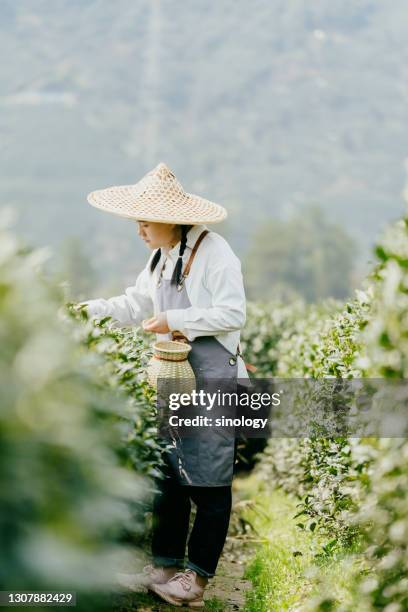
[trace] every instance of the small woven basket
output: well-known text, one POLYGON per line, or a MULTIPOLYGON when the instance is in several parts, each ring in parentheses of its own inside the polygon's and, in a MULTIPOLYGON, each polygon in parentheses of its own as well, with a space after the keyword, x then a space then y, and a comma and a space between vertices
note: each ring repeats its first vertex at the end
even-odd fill
POLYGON ((188 360, 188 354, 191 350, 191 346, 184 342, 169 340, 167 341, 158 341, 153 346, 154 353, 147 367, 147 375, 149 383, 157 390, 157 383, 158 379, 164 379, 164 383, 171 386, 172 392, 191 393, 196 387, 196 381, 194 372, 188 360))

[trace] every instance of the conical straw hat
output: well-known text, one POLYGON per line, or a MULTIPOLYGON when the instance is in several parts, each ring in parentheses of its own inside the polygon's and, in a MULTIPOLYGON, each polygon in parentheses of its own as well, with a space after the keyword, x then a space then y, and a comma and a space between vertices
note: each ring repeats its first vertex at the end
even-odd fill
POLYGON ((156 222, 184 224, 218 223, 227 217, 227 212, 224 207, 199 196, 185 192, 182 186, 164 162, 159 164, 149 172, 136 184, 120 186, 115 186, 91 192, 87 197, 88 202, 97 208, 126 218, 156 222))

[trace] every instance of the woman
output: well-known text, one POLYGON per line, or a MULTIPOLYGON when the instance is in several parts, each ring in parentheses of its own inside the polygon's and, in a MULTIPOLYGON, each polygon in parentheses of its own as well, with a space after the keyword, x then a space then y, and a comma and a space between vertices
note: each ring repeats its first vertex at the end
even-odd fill
MULTIPOLYGON (((139 275, 134 286, 127 288, 124 294, 110 299, 97 299, 84 302, 90 315, 111 316, 122 325, 142 325, 145 330, 156 333, 158 341, 183 336, 192 347, 188 358, 196 376, 234 381, 249 377, 239 350, 240 330, 245 323, 246 303, 240 262, 224 238, 203 225, 222 221, 228 215, 223 207, 198 196, 185 192, 175 176, 165 164, 161 163, 134 185, 108 188, 88 194, 89 203, 103 210, 135 220, 138 225, 138 233, 152 251, 146 266, 139 275)), ((158 491, 153 504, 152 564, 145 567, 142 577, 126 581, 128 588, 142 583, 166 601, 175 605, 187 604, 192 607, 202 607, 204 590, 209 578, 213 577, 225 542, 231 511, 231 486, 236 447, 234 439, 215 430, 209 434, 179 439, 175 448, 165 457, 164 478, 157 481, 158 491), (188 544, 188 560, 183 571, 191 505, 191 500, 197 505, 197 513, 188 544)))

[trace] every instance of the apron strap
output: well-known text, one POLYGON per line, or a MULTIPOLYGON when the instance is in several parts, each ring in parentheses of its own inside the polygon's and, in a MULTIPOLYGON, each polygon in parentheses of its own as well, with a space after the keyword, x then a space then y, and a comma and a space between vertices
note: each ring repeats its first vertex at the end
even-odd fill
MULTIPOLYGON (((179 285, 183 284, 185 279, 188 275, 193 261, 196 253, 201 243, 204 238, 209 232, 206 228, 199 236, 195 243, 191 253, 188 261, 182 274, 182 279, 179 285)), ((172 339, 175 340, 188 343, 188 339, 178 330, 174 330, 172 333, 172 339)), ((251 372, 254 372, 258 369, 253 365, 245 362, 246 369, 251 372)), ((237 347, 236 355, 243 357, 241 351, 241 347, 240 342, 237 347)))
MULTIPOLYGON (((202 240, 209 232, 209 230, 204 230, 199 236, 195 243, 187 263, 184 270, 182 274, 182 278, 179 284, 180 289, 183 284, 186 277, 188 276, 193 260, 202 240)), ((172 334, 172 339, 178 341, 188 343, 188 339, 178 330, 173 330, 171 336, 172 334)))
POLYGON ((188 261, 183 272, 183 275, 184 279, 188 276, 190 269, 196 253, 203 239, 209 232, 209 230, 205 229, 199 236, 195 243, 191 253, 188 261))
MULTIPOLYGON (((199 236, 196 241, 183 273, 182 275, 182 279, 180 284, 183 284, 188 275, 196 253, 202 241, 206 236, 209 232, 209 230, 204 230, 199 236)), ((171 333, 171 335, 173 340, 177 340, 179 342, 188 342, 187 338, 180 331, 176 330, 171 333)), ((246 369, 250 372, 256 372, 257 368, 253 365, 249 363, 245 363, 246 369)), ((242 357, 241 348, 241 343, 239 343, 237 347, 236 355, 242 357)))
POLYGON ((188 343, 188 339, 178 330, 175 330, 171 332, 172 338, 173 341, 177 341, 181 342, 188 343))

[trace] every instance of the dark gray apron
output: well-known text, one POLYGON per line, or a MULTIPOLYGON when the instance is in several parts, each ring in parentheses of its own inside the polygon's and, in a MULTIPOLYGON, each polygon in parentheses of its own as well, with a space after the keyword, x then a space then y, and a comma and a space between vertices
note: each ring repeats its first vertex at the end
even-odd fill
MULTIPOLYGON (((211 486, 226 486, 231 484, 233 475, 235 442, 235 438, 219 428, 212 427, 210 432, 198 432, 192 437, 175 437, 172 450, 167 454, 166 461, 170 466, 172 475, 183 485, 210 487, 211 486)), ((227 349, 213 336, 201 336, 189 342, 191 348, 188 358, 197 379, 201 377, 217 379, 230 380, 233 388, 238 372, 237 357, 227 349)), ((171 280, 162 278, 160 286, 156 288, 158 305, 161 312, 172 309, 185 309, 191 306, 184 282, 181 290, 177 290, 177 285, 170 285, 171 280)), ((205 390, 205 384, 198 387, 205 390)))

